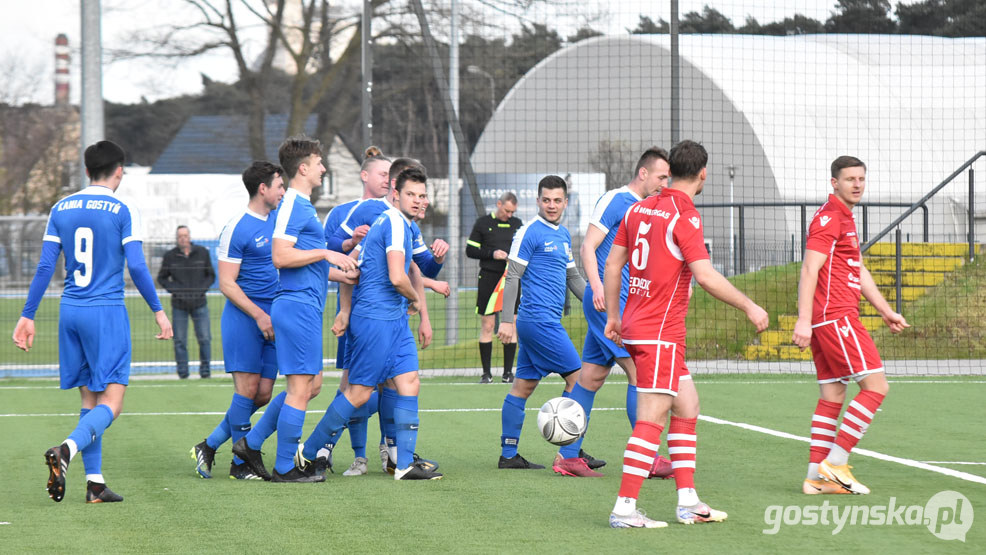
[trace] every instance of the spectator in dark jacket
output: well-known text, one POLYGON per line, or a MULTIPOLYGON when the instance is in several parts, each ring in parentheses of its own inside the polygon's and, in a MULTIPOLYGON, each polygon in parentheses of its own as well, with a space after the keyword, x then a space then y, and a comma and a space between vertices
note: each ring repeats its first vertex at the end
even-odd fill
POLYGON ((215 280, 215 272, 212 265, 209 251, 205 247, 191 243, 189 227, 182 225, 177 228, 177 246, 165 253, 158 277, 159 284, 171 294, 172 318, 174 325, 174 347, 178 374, 181 379, 186 379, 189 375, 187 340, 189 315, 192 320, 197 341, 199 345, 200 364, 199 373, 202 378, 210 378, 211 342, 210 316, 205 293, 215 280))

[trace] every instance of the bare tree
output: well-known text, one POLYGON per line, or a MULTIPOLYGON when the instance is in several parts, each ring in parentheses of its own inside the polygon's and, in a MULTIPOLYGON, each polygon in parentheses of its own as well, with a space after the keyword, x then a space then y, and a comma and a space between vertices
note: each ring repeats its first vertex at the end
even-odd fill
POLYGON ((631 169, 635 161, 633 151, 627 141, 606 139, 600 141, 596 153, 590 155, 589 161, 592 168, 605 175, 607 190, 619 188, 629 182, 631 175, 631 169))

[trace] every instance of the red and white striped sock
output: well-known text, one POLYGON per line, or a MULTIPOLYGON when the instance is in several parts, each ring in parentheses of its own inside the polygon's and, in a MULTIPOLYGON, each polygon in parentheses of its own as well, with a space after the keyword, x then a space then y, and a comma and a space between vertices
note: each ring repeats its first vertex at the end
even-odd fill
POLYGON ((862 390, 857 395, 849 404, 843 416, 842 422, 835 440, 835 444, 827 456, 829 462, 835 465, 842 465, 847 463, 849 454, 866 432, 885 396, 872 391, 862 390))
POLYGON ((696 428, 697 418, 683 418, 671 416, 667 438, 668 448, 677 489, 694 488, 694 476, 696 465, 696 428))
POLYGON ((655 456, 660 444, 660 438, 664 427, 652 422, 638 420, 628 441, 624 455, 623 473, 619 493, 619 497, 636 499, 643 483, 647 478, 655 456))
POLYGON ((819 478, 817 470, 818 464, 823 461, 830 451, 837 434, 839 414, 842 408, 842 404, 819 399, 811 421, 810 440, 810 461, 807 478, 814 480, 819 478))

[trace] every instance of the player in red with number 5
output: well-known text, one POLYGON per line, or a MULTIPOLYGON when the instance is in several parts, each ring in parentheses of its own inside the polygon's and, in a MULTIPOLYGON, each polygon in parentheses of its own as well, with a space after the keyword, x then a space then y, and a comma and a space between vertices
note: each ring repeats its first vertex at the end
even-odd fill
POLYGON ((847 463, 849 453, 862 437, 889 390, 882 363, 873 341, 859 319, 859 303, 861 294, 876 308, 893 334, 909 326, 903 317, 892 310, 862 262, 855 222, 851 210, 860 201, 865 188, 866 166, 860 159, 842 155, 831 164, 832 195, 816 212, 809 227, 799 286, 798 315, 792 341, 802 349, 811 346, 821 396, 812 417, 809 470, 802 489, 805 494, 869 493, 869 489, 854 478, 847 463), (849 404, 838 432, 836 426, 850 380, 857 381, 861 390, 849 404))
POLYGON ((606 335, 615 342, 624 344, 633 359, 637 371, 638 419, 626 448, 619 496, 610 517, 610 526, 617 528, 663 528, 666 523, 649 518, 635 506, 641 485, 647 477, 659 444, 668 411, 672 413, 667 439, 678 493, 677 520, 685 524, 723 521, 728 515, 700 501, 694 486, 696 451, 696 423, 699 412, 698 394, 685 364, 686 316, 689 299, 688 291, 692 276, 712 296, 743 311, 760 333, 768 326, 768 313, 738 290, 713 268, 704 241, 701 218, 693 203, 694 196, 701 193, 706 177, 707 152, 701 144, 686 139, 672 148, 669 154, 671 184, 659 194, 637 203, 628 210, 621 223, 605 266, 604 283, 607 311, 606 335), (621 323, 619 311, 620 272, 629 259, 630 265, 629 293, 621 323))

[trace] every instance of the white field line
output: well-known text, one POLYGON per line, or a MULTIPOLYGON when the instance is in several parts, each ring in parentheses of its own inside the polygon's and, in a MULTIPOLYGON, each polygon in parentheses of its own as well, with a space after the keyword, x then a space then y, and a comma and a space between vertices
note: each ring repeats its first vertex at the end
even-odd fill
MULTIPOLYGON (((917 468, 969 481, 986 485, 986 477, 979 476, 914 460, 888 455, 865 449, 857 448, 852 450, 853 454, 865 456, 889 462, 893 462, 914 468, 917 468)), ((712 423, 731 426, 782 438, 795 440, 807 443, 811 442, 809 438, 750 424, 734 422, 709 416, 700 415, 699 419, 712 423)))
MULTIPOLYGON (((884 454, 865 449, 857 448, 852 453, 885 461, 892 462, 949 476, 972 482, 986 485, 986 477, 979 476, 934 465, 930 463, 884 454)), ((808 443, 809 438, 750 424, 735 422, 704 415, 699 415, 700 420, 716 424, 726 425, 773 436, 808 443)), ((128 416, 222 416, 225 412, 140 412, 138 413, 124 413, 128 416)), ((447 409, 420 409, 421 413, 455 413, 478 412, 499 412, 501 408, 449 408, 447 409)), ((0 414, 0 418, 33 417, 69 417, 78 418, 78 413, 47 413, 15 414, 0 414)), ((625 408, 614 407, 610 408, 599 407, 592 410, 597 411, 624 411, 625 408)), ((960 463, 936 462, 936 464, 986 464, 986 463, 960 463)), ((325 411, 306 411, 311 414, 320 414, 325 411)), ((539 408, 527 408, 528 411, 537 411, 539 408)))
POLYGON ((948 461, 920 461, 926 464, 935 464, 958 465, 979 465, 986 466, 986 462, 970 462, 948 461))
MULTIPOLYGON (((813 380, 765 380, 745 381, 727 380, 723 381, 707 380, 695 380, 702 385, 753 385, 818 384, 813 380)), ((955 385, 978 384, 986 384, 986 380, 897 380, 891 379, 887 382, 894 384, 951 384, 955 385)), ((425 381, 429 387, 450 387, 473 386, 486 388, 505 387, 511 384, 480 384, 474 381, 464 382, 431 383, 430 381, 425 381)), ((189 387, 186 382, 179 382, 173 383, 153 384, 138 383, 129 386, 138 389, 153 388, 189 387)), ((50 385, 0 386, 0 391, 9 390, 55 390, 58 386, 50 385)), ((200 388, 230 388, 231 382, 203 384, 196 383, 193 387, 200 388)), ((554 380, 546 379, 541 382, 550 385, 559 385, 565 382, 561 380, 554 380)), ((614 381, 610 384, 620 386, 627 382, 614 381)), ((58 378, 42 379, 47 382, 55 382, 58 378)), ((275 386, 275 391, 279 391, 283 387, 280 383, 275 386)))

